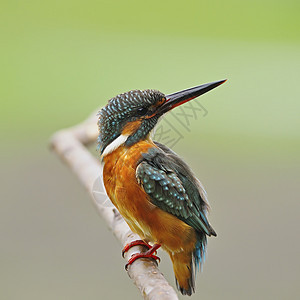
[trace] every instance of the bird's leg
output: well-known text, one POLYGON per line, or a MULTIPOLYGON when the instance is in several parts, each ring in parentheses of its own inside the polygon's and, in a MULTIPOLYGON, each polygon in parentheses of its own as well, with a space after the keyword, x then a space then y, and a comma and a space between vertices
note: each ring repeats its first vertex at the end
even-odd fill
POLYGON ((122 251, 122 257, 124 258, 125 253, 131 248, 134 246, 140 245, 143 246, 148 247, 146 248, 151 249, 151 245, 150 245, 146 242, 142 240, 136 240, 130 243, 126 244, 122 251))
POLYGON ((161 247, 162 246, 158 244, 154 244, 149 250, 143 253, 139 253, 132 255, 130 259, 129 259, 127 264, 125 265, 125 269, 127 270, 129 265, 131 265, 136 259, 143 258, 153 258, 155 261, 158 260, 160 261, 160 258, 152 253, 155 253, 157 249, 161 247))

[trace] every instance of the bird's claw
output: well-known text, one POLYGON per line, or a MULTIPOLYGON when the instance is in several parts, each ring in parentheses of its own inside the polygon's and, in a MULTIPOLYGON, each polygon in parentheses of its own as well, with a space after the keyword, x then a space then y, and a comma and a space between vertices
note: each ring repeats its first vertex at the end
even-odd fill
POLYGON ((129 265, 130 265, 136 260, 140 258, 150 258, 154 259, 157 264, 157 259, 160 263, 160 258, 152 253, 153 254, 149 253, 149 255, 146 251, 146 253, 141 253, 133 254, 130 259, 129 259, 127 264, 125 266, 125 270, 128 271, 128 269, 129 265))
POLYGON ((148 247, 146 248, 151 249, 151 245, 150 245, 142 240, 136 240, 130 243, 126 244, 122 251, 122 257, 124 258, 125 253, 131 248, 138 245, 148 247))

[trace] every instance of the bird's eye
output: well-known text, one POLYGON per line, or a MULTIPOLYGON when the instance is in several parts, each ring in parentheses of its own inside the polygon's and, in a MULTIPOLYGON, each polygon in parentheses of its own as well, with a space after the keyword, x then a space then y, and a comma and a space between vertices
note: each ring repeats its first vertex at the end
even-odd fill
POLYGON ((138 108, 137 110, 137 114, 141 116, 146 115, 148 111, 148 108, 140 107, 142 108, 138 108))

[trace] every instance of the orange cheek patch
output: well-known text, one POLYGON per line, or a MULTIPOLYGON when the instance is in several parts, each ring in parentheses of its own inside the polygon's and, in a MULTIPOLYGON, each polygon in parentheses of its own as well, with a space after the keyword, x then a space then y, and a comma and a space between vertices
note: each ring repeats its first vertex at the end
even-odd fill
POLYGON ((164 96, 161 100, 156 103, 156 107, 158 107, 162 105, 166 100, 166 99, 164 96))
POLYGON ((156 105, 151 106, 150 111, 153 111, 153 114, 149 115, 148 115, 144 118, 148 119, 151 118, 158 113, 157 112, 157 111, 160 106, 165 103, 166 99, 165 97, 163 98, 155 104, 156 105))
POLYGON ((125 135, 130 135, 136 132, 139 127, 140 127, 141 121, 142 120, 138 120, 136 121, 130 122, 126 124, 122 131, 122 134, 125 135))

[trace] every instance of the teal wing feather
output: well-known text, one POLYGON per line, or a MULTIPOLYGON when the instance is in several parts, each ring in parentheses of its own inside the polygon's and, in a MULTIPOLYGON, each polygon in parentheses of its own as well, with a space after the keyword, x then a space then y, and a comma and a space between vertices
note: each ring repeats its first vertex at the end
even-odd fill
POLYGON ((202 232, 209 236, 213 235, 216 236, 215 232, 208 222, 206 215, 208 205, 203 196, 204 192, 198 181, 193 175, 189 168, 176 154, 166 147, 157 143, 158 148, 154 147, 148 150, 148 152, 143 154, 142 158, 139 163, 136 170, 136 176, 138 181, 149 196, 151 202, 161 209, 175 216, 192 227, 198 232, 202 232))

